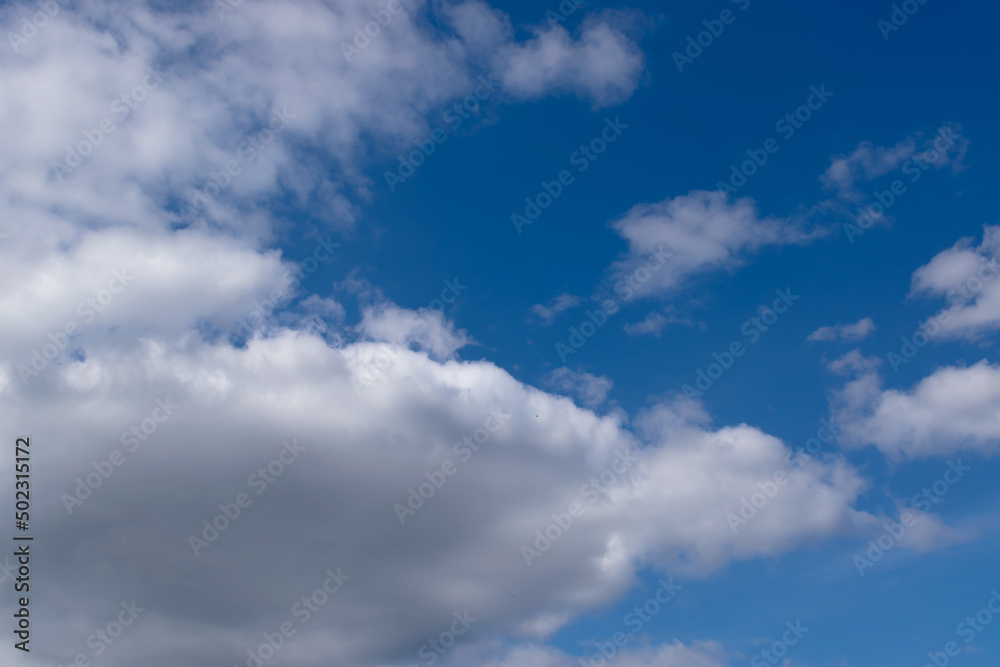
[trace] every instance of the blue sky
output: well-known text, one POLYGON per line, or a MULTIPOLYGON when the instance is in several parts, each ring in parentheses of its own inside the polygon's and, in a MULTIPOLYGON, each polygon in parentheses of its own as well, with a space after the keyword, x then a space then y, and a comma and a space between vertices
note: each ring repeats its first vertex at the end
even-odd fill
POLYGON ((250 664, 299 599, 341 566, 350 578, 260 662, 293 665, 558 667, 616 665, 841 667, 996 664, 1000 630, 988 606, 997 589, 1000 362, 994 345, 1000 324, 1000 222, 989 199, 997 184, 995 8, 942 3, 766 3, 754 0, 684 3, 383 2, 376 0, 109 5, 58 1, 0 6, 6 43, 0 50, 1 111, 5 304, 0 399, 6 438, 32 436, 38 556, 32 652, 2 645, 4 665, 69 665, 81 655, 97 664, 250 664), (610 658, 606 647, 667 580, 681 587, 610 658), (91 639, 132 599, 149 608, 112 643, 91 639), (131 426, 151 442, 106 467, 131 426), (211 523, 243 490, 251 501, 211 537, 211 523), (583 510, 546 545, 542 536, 574 502, 583 510), (579 487, 603 473, 615 480, 590 503, 579 487), (271 481, 258 491, 246 476, 275 460, 271 481), (303 443, 302 464, 278 456, 291 441, 303 443), (478 619, 460 634, 451 622, 463 609, 478 619), (121 98, 133 112, 101 128, 121 98), (451 628, 454 647, 427 650, 451 628), (161 420, 157 399, 181 404, 161 420), (465 461, 458 447, 485 436, 465 461), (618 470, 623 451, 637 462, 618 470))

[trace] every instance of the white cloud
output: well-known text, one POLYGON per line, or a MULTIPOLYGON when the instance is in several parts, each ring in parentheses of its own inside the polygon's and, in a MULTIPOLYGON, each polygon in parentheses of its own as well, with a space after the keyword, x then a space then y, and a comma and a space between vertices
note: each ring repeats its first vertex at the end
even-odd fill
POLYGON ((997 257, 1000 252, 1000 226, 984 226, 983 241, 976 247, 972 238, 963 238, 952 247, 940 253, 914 272, 912 279, 911 297, 925 295, 946 297, 949 305, 935 317, 940 325, 940 335, 944 337, 966 337, 974 339, 1000 328, 1000 280, 996 279, 1000 273, 997 257))
POLYGON ((831 159, 831 164, 820 179, 827 188, 848 191, 852 190, 856 181, 868 181, 898 168, 906 160, 913 156, 916 151, 916 141, 911 136, 892 147, 876 147, 869 141, 862 141, 851 154, 838 156, 831 159))
POLYGON ((881 376, 872 369, 864 370, 835 395, 833 403, 835 421, 843 425, 841 443, 857 447, 873 445, 894 460, 948 455, 963 451, 971 451, 990 456, 1000 451, 1000 367, 983 360, 969 367, 949 366, 940 368, 908 390, 883 389, 881 376))
POLYGON ((650 313, 642 320, 638 322, 625 324, 623 328, 627 334, 634 336, 650 334, 659 337, 663 329, 667 326, 668 322, 667 318, 660 312, 655 311, 650 313))
POLYGON ((834 341, 839 339, 846 341, 859 341, 864 339, 876 328, 872 318, 866 317, 853 324, 821 327, 810 334, 806 339, 810 341, 834 341))
POLYGON ((545 325, 550 325, 561 312, 577 307, 581 302, 581 298, 567 293, 563 293, 551 300, 549 307, 542 304, 536 304, 531 307, 531 311, 540 318, 545 325))
POLYGON ((621 218, 613 222, 612 227, 629 243, 629 257, 612 265, 612 276, 622 276, 637 268, 653 249, 661 246, 674 254, 648 281, 639 286, 639 294, 648 296, 671 292, 696 275, 717 271, 733 271, 744 264, 749 256, 766 246, 808 242, 813 237, 804 232, 794 223, 784 220, 760 217, 752 200, 748 198, 731 200, 721 191, 695 191, 690 194, 666 199, 660 202, 635 206, 621 218))
POLYGON ((494 60, 505 89, 515 96, 523 98, 537 98, 554 90, 574 93, 590 101, 595 109, 620 103, 629 98, 638 86, 640 76, 644 70, 644 57, 642 51, 614 23, 622 23, 622 14, 605 14, 587 17, 581 24, 575 39, 560 25, 535 30, 533 38, 522 44, 511 44, 500 48, 494 60))
MULTIPOLYGON (((26 362, 32 351, 50 342, 48 335, 66 331, 68 325, 76 326, 81 341, 112 338, 128 341, 151 333, 179 335, 200 324, 231 332, 260 305, 277 295, 282 303, 290 296, 292 265, 282 262, 278 251, 262 251, 233 238, 194 230, 183 230, 171 233, 113 228, 101 231, 83 231, 60 251, 43 252, 39 241, 29 234, 12 234, 0 267, 0 279, 6 287, 0 296, 0 307, 20 315, 0 332, 0 341, 18 363, 26 362)), ((78 346, 75 338, 65 353, 78 346)))
POLYGON ((453 358, 458 350, 465 346, 469 341, 465 331, 455 329, 453 324, 445 318, 441 311, 428 308, 422 308, 416 311, 401 308, 392 303, 383 303, 363 309, 362 322, 357 325, 358 330, 374 340, 402 344, 412 344, 428 352, 437 359, 441 360, 453 358))
POLYGON ((342 322, 345 318, 345 311, 343 306, 334 299, 313 294, 307 298, 302 300, 299 305, 307 312, 338 322, 342 322))
POLYGON ((443 10, 449 21, 469 49, 477 55, 490 55, 494 53, 510 39, 514 32, 508 16, 503 12, 492 7, 482 0, 469 0, 453 5, 445 5, 443 10))
POLYGON ((922 553, 938 550, 956 544, 969 541, 973 537, 971 533, 956 529, 945 524, 940 516, 910 509, 906 510, 901 507, 898 512, 908 511, 912 516, 913 525, 906 527, 906 530, 897 542, 901 546, 922 553))
MULTIPOLYGON (((349 62, 340 45, 354 45, 355 29, 386 8, 382 0, 280 1, 243 2, 220 21, 213 3, 198 3, 168 14, 141 3, 108 10, 101 2, 87 2, 61 11, 19 51, 0 49, 0 88, 11 92, 0 100, 0 123, 19 130, 0 135, 0 218, 17 221, 23 249, 39 238, 70 244, 79 227, 112 225, 167 230, 185 223, 180 212, 215 195, 192 225, 272 242, 273 223, 262 204, 274 198, 308 210, 323 225, 349 230, 358 212, 355 202, 370 197, 371 184, 363 169, 427 134, 429 114, 474 91, 476 79, 494 60, 510 65, 501 74, 508 79, 508 99, 568 92, 600 104, 622 100, 632 91, 643 60, 640 49, 613 27, 611 18, 587 17, 578 40, 569 39, 563 28, 538 32, 522 44, 502 29, 495 41, 481 40, 494 28, 475 18, 475 6, 449 9, 469 43, 487 49, 484 56, 460 39, 428 28, 436 10, 423 2, 409 3, 349 62), (558 61, 539 78, 522 71, 524 56, 550 43, 558 61), (77 149, 83 158, 70 174, 52 166, 77 149), (270 134, 275 111, 284 119, 277 134, 270 134)), ((0 10, 0 28, 17 31, 22 12, 9 4, 0 10)))
MULTIPOLYGON (((901 168, 914 158, 923 160, 927 164, 939 169, 949 165, 955 171, 962 169, 962 162, 969 142, 959 134, 960 128, 949 125, 942 125, 933 136, 925 140, 920 133, 909 137, 891 147, 874 146, 871 141, 862 141, 851 154, 832 157, 830 165, 820 179, 825 188, 837 191, 838 196, 851 200, 857 200, 862 197, 856 183, 871 181, 883 175, 901 168)), ((917 165, 916 173, 924 171, 917 165)))
MULTIPOLYGON (((46 445, 37 463, 47 474, 38 479, 38 520, 56 541, 37 563, 54 576, 37 594, 38 605, 56 609, 50 621, 70 630, 46 648, 52 657, 72 655, 111 611, 105 602, 136 598, 149 611, 130 650, 108 656, 109 667, 139 662, 158 667, 157 647, 182 628, 197 627, 184 641, 187 660, 230 664, 288 617, 292 603, 321 584, 326 569, 341 566, 353 579, 290 641, 284 664, 304 666, 316 651, 335 652, 349 665, 412 661, 418 647, 458 610, 467 609, 480 620, 464 644, 471 650, 487 650, 499 636, 540 641, 582 613, 610 604, 633 585, 639 566, 691 576, 704 575, 736 559, 778 555, 805 543, 858 530, 874 519, 852 508, 865 482, 843 460, 813 461, 790 473, 787 487, 751 524, 734 536, 725 516, 785 463, 789 450, 779 440, 745 424, 713 429, 701 409, 686 401, 658 406, 639 417, 638 436, 626 429, 620 410, 603 417, 520 383, 490 362, 434 361, 423 352, 394 348, 392 379, 355 394, 354 384, 374 352, 395 346, 367 341, 334 347, 316 335, 272 328, 240 349, 193 335, 147 337, 138 343, 88 340, 84 360, 50 369, 25 389, 4 364, 0 411, 8 423, 33 424, 32 437, 46 445), (276 457, 282 441, 294 438, 308 449, 250 507, 197 559, 187 539, 247 487, 247 475, 276 457), (70 516, 61 497, 120 445, 119 434, 148 416, 156 398, 168 397, 182 407, 70 516), (402 526, 394 508, 448 458, 460 469, 402 526), (588 508, 529 568, 520 549, 575 501, 588 508), (471 460, 463 461, 452 446, 482 427, 492 408, 511 416, 471 460), (618 451, 636 460, 588 505, 580 486, 611 466, 618 451)), ((388 336, 428 317, 388 305, 367 318, 366 332, 384 326, 388 336)), ((427 336, 425 346, 442 358, 454 352, 455 342, 427 336)), ((665 655, 687 656, 687 648, 672 646, 665 655)))
POLYGON ((876 357, 865 357, 861 354, 859 349, 854 349, 827 364, 827 369, 832 373, 838 375, 846 375, 863 371, 869 371, 877 369, 881 363, 880 359, 876 357))
POLYGON ((613 382, 605 376, 597 376, 584 372, 574 371, 566 367, 562 367, 552 371, 546 380, 546 384, 558 391, 572 394, 576 396, 584 406, 595 407, 603 403, 606 399, 609 392, 613 386, 613 382))

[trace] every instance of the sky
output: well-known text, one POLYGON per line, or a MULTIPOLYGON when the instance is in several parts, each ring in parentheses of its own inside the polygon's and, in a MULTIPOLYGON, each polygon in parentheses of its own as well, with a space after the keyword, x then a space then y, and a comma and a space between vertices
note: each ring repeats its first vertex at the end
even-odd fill
POLYGON ((998 186, 996 7, 987 3, 901 2, 486 2, 482 0, 237 0, 117 3, 96 0, 0 4, 0 310, 0 414, 4 505, 17 511, 15 490, 31 490, 25 527, 11 522, 10 538, 30 536, 30 578, 19 572, 15 539, 0 560, 0 609, 12 623, 0 643, 0 664, 18 666, 547 667, 825 667, 995 665, 1000 647, 1000 494, 995 483, 1000 449, 1000 219, 989 199, 998 186), (28 438, 30 477, 17 468, 17 438, 28 438))

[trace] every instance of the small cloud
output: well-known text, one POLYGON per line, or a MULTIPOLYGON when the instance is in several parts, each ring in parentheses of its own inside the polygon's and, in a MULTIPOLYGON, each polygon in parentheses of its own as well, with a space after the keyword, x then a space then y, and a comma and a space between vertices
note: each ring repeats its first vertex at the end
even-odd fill
POLYGON ((343 306, 333 298, 324 298, 314 294, 300 302, 300 306, 308 313, 312 315, 316 315, 334 321, 343 321, 345 317, 345 310, 343 306))
POLYGON ((869 141, 861 142, 851 154, 831 157, 831 163, 820 179, 826 189, 835 190, 840 198, 855 202, 863 198, 857 187, 857 183, 869 181, 900 168, 909 160, 916 159, 937 168, 949 166, 956 172, 963 168, 962 162, 968 148, 968 140, 962 137, 957 126, 943 125, 934 135, 926 139, 919 133, 909 137, 891 147, 876 147, 869 141), (934 144, 940 138, 951 141, 943 149, 934 144))
POLYGON ((590 373, 573 371, 566 367, 561 367, 549 374, 545 381, 547 385, 559 391, 575 395, 584 406, 593 408, 606 400, 608 393, 614 384, 607 376, 596 376, 590 373))
POLYGON ((579 297, 567 293, 563 293, 550 301, 550 305, 535 304, 530 310, 541 319, 544 325, 550 325, 561 312, 578 306, 581 301, 579 297))
POLYGON ((754 201, 748 197, 732 199, 722 191, 693 191, 685 195, 672 197, 650 204, 638 204, 610 225, 629 245, 628 255, 610 266, 609 272, 611 281, 626 281, 635 292, 633 296, 641 298, 674 293, 695 277, 716 272, 734 272, 765 247, 795 244, 804 245, 826 232, 804 229, 799 220, 762 217, 754 201), (635 280, 643 271, 650 275, 641 281, 635 280))
POLYGON ((639 322, 625 324, 623 328, 630 335, 635 336, 649 334, 659 337, 663 329, 667 324, 667 318, 662 314, 658 312, 650 312, 645 319, 639 322))
POLYGON ((876 357, 864 357, 858 349, 854 349, 828 364, 827 367, 830 372, 837 375, 844 375, 857 372, 864 373, 875 370, 882 361, 876 357))
POLYGON ((825 342, 839 340, 850 341, 854 342, 862 340, 868 336, 876 327, 871 317, 866 317, 853 324, 821 327, 813 332, 808 336, 807 340, 812 341, 823 341, 825 342))
POLYGON ((661 313, 655 311, 648 314, 645 319, 639 322, 625 324, 623 328, 626 333, 635 336, 650 334, 659 337, 666 326, 670 324, 683 324, 691 326, 694 324, 689 320, 679 317, 671 312, 672 308, 668 308, 667 310, 661 313))

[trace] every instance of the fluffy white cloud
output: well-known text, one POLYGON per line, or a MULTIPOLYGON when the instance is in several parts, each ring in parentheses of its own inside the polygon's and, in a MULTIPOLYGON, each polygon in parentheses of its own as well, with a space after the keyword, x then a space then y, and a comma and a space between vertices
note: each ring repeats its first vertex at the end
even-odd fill
POLYGON ((631 96, 644 69, 644 54, 627 34, 638 32, 637 22, 641 17, 636 13, 612 11, 587 16, 581 21, 575 38, 561 23, 583 9, 575 0, 567 0, 557 9, 539 10, 539 24, 531 27, 532 38, 520 43, 511 40, 514 30, 508 16, 480 0, 469 0, 459 4, 444 7, 443 11, 471 53, 488 63, 507 93, 517 98, 537 98, 553 92, 570 93, 589 101, 597 108, 619 103, 631 96))
POLYGON ((894 460, 948 455, 962 451, 971 451, 990 456, 1000 451, 1000 413, 996 410, 1000 401, 1000 367, 983 360, 969 367, 949 366, 940 368, 908 390, 883 389, 881 376, 873 368, 854 365, 860 371, 858 377, 850 381, 833 398, 834 419, 843 425, 841 443, 858 447, 873 445, 894 460))
POLYGON ((972 238, 963 238, 952 247, 940 253, 914 272, 912 279, 911 297, 925 295, 946 297, 949 305, 934 318, 940 323, 940 336, 949 337, 963 336, 975 339, 1000 327, 1000 266, 997 262, 997 257, 1000 252, 1000 226, 984 226, 983 241, 976 247, 972 238))
POLYGON ((574 371, 566 367, 562 367, 552 371, 546 379, 547 385, 558 391, 576 395, 582 404, 589 407, 593 407, 602 404, 606 399, 608 393, 613 386, 613 382, 605 376, 597 376, 584 372, 574 371))
POLYGON ((540 97, 552 90, 577 91, 597 108, 619 103, 630 97, 638 85, 639 77, 644 69, 644 56, 635 44, 618 29, 602 18, 587 17, 581 25, 576 40, 561 26, 536 30, 533 38, 523 44, 513 44, 501 49, 497 57, 504 86, 514 95, 526 98, 540 97))
POLYGON ((425 308, 415 311, 401 308, 392 303, 383 303, 365 308, 362 319, 357 327, 360 332, 374 340, 404 344, 412 344, 431 353, 436 359, 448 359, 453 357, 457 351, 469 342, 465 330, 455 330, 454 325, 446 319, 440 310, 425 308))
MULTIPOLYGON (((25 389, 4 364, 0 411, 5 423, 31 424, 37 451, 37 520, 48 549, 38 554, 37 567, 50 573, 36 594, 39 607, 55 610, 43 620, 65 629, 43 651, 43 659, 62 660, 82 649, 86 636, 109 621, 117 601, 134 599, 148 610, 122 651, 108 652, 106 664, 166 664, 183 655, 189 664, 232 664, 287 619, 299 630, 281 656, 286 665, 313 665, 308 656, 336 652, 347 665, 409 664, 427 638, 445 630, 453 612, 467 610, 479 620, 462 644, 470 651, 486 652, 498 636, 540 640, 582 613, 609 604, 635 582, 636 568, 645 565, 691 576, 710 572, 735 559, 775 555, 816 539, 857 531, 874 519, 852 507, 864 482, 842 460, 813 461, 789 473, 787 487, 736 535, 725 517, 785 464, 788 449, 778 440, 746 424, 713 429, 701 409, 685 400, 659 406, 639 418, 638 436, 626 429, 620 412, 601 417, 562 398, 525 386, 489 362, 433 361, 426 353, 369 341, 337 346, 312 333, 273 329, 240 348, 192 335, 147 338, 135 345, 88 341, 85 357, 48 370, 25 389), (290 615, 293 603, 322 584, 326 569, 340 566, 351 578, 305 626, 290 615), (197 558, 189 540, 242 491, 253 501, 197 558), (126 459, 83 503, 67 512, 67 497, 118 448, 126 459), (247 477, 279 455, 284 440, 306 447, 258 496, 247 477), (157 398, 180 405, 135 451, 128 451, 128 430, 153 414, 157 398), (355 392, 355 381, 380 349, 393 359, 392 379, 355 392), (537 535, 576 502, 585 509, 547 548, 537 535), (449 458, 457 468, 421 505, 409 491, 433 480, 449 458), (496 415, 503 420, 476 452, 460 444, 497 426, 496 415), (543 548, 527 560, 522 547, 543 548), (413 515, 398 510, 409 502, 416 506, 413 515), (169 643, 181 632, 183 645, 169 643)), ((686 657, 688 648, 674 646, 657 650, 686 657)))
POLYGON ((820 327, 808 336, 806 340, 813 341, 832 341, 840 339, 847 341, 857 341, 862 340, 868 336, 876 328, 872 318, 866 317, 853 324, 820 327))
POLYGON ((672 292, 688 279, 699 274, 715 271, 732 271, 744 264, 747 258, 764 246, 804 243, 815 237, 790 221, 760 217, 752 200, 748 198, 730 200, 726 194, 718 191, 695 191, 690 194, 666 199, 660 202, 635 206, 621 218, 613 222, 612 227, 629 243, 629 257, 613 264, 611 271, 614 276, 619 277, 632 272, 646 260, 652 250, 662 247, 674 255, 646 281, 638 286, 638 294, 647 296, 672 292))
POLYGON ((247 336, 252 326, 263 322, 263 317, 251 318, 253 311, 271 312, 262 302, 285 303, 294 289, 293 267, 282 261, 277 251, 262 251, 230 237, 188 229, 170 233, 115 228, 81 233, 61 252, 48 253, 30 263, 24 260, 41 251, 21 235, 13 235, 5 246, 0 278, 7 287, 0 297, 0 306, 19 315, 0 331, 0 341, 14 363, 30 368, 33 354, 51 344, 63 350, 55 363, 62 363, 87 341, 115 339, 128 342, 144 335, 183 334, 198 325, 233 333, 243 324, 247 336))
MULTIPOLYGON (((578 40, 570 39, 563 27, 541 30, 522 44, 502 29, 494 42, 484 38, 491 26, 476 20, 476 6, 492 17, 497 14, 481 3, 444 10, 411 1, 372 37, 357 38, 355 30, 386 9, 381 0, 296 1, 243 3, 220 18, 212 3, 197 3, 169 13, 143 3, 110 9, 95 1, 60 10, 26 45, 0 50, 0 88, 10 92, 0 100, 0 123, 19 130, 0 135, 0 216, 20 222, 17 235, 70 243, 78 227, 115 225, 167 230, 186 224, 272 241, 274 223, 259 204, 273 199, 292 206, 309 207, 311 217, 340 229, 349 229, 357 212, 354 201, 370 196, 370 181, 362 174, 374 149, 379 160, 428 132, 427 114, 473 92, 476 78, 496 60, 508 99, 568 92, 598 103, 620 101, 630 93, 642 64, 642 52, 605 17, 587 17, 578 40), (532 79, 520 63, 543 45, 558 56, 542 77, 532 79), (427 28, 438 10, 452 12, 465 39, 427 28), (612 64, 626 58, 628 66, 612 64)), ((0 10, 0 27, 16 32, 22 10, 9 4, 0 10)))

